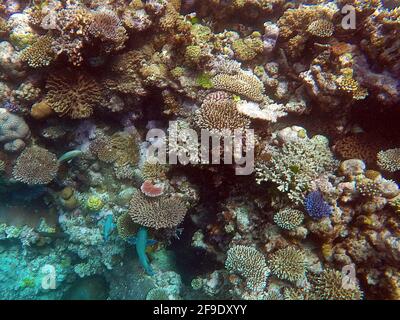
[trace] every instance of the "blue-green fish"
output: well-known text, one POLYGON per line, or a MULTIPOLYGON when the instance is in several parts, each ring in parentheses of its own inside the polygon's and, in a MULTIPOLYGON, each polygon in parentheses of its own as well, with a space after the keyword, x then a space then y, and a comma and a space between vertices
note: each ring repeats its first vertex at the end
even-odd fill
POLYGON ((140 263, 148 275, 153 276, 154 272, 151 266, 148 258, 146 254, 146 248, 148 245, 152 245, 156 243, 156 240, 148 239, 148 235, 147 228, 143 227, 140 227, 136 235, 136 237, 132 237, 127 240, 130 244, 132 244, 136 246, 136 250, 139 260, 140 263))

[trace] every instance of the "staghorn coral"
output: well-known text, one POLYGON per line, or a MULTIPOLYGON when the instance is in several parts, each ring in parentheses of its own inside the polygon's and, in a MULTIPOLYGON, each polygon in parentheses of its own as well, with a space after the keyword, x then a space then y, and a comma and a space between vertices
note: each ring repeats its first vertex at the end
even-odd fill
POLYGON ((129 209, 129 214, 134 222, 144 226, 156 229, 167 228, 173 228, 180 224, 184 218, 187 210, 183 202, 179 198, 162 196, 153 198, 148 198, 140 192, 136 192, 131 199, 129 209))
POLYGON ((278 20, 279 32, 280 37, 284 40, 284 47, 289 57, 294 58, 298 58, 304 50, 306 46, 305 46, 310 35, 322 36, 324 37, 333 34, 333 29, 332 20, 334 15, 339 9, 334 5, 329 5, 321 4, 319 5, 299 6, 301 7, 286 10, 278 20))
POLYGON ((95 107, 102 102, 102 94, 101 87, 92 76, 82 73, 77 73, 67 72, 60 75, 52 74, 47 80, 46 85, 47 93, 45 99, 49 106, 60 116, 67 116, 72 119, 79 119, 91 117, 95 107))
POLYGON ((262 82, 254 75, 250 73, 241 72, 235 75, 223 74, 219 74, 213 77, 212 80, 213 87, 218 90, 225 90, 235 94, 240 95, 251 100, 258 102, 263 100, 264 95, 264 87, 262 82))
POLYGON ((304 216, 304 215, 301 211, 291 208, 286 208, 279 211, 274 215, 273 219, 276 224, 283 229, 290 230, 292 230, 299 226, 303 222, 304 216))
POLYGON ((391 172, 395 172, 400 170, 400 148, 393 148, 395 149, 382 150, 378 152, 377 157, 377 163, 379 167, 383 170, 385 170, 391 172))
POLYGON ((307 268, 307 264, 304 252, 294 247, 286 247, 285 249, 280 249, 271 255, 268 260, 268 266, 270 267, 272 274, 276 276, 281 279, 286 280, 293 282, 304 280, 306 274, 307 268))
POLYGON ((316 298, 322 300, 359 300, 362 298, 363 294, 358 285, 359 284, 354 284, 354 288, 347 288, 343 287, 342 282, 342 275, 339 271, 331 269, 326 269, 319 274, 312 277, 313 289, 313 293, 316 298))
POLYGON ((312 181, 318 177, 334 170, 338 165, 328 147, 327 142, 323 136, 316 136, 311 139, 307 138, 296 142, 291 142, 284 144, 282 148, 274 152, 270 161, 266 162, 262 162, 256 166, 256 179, 258 183, 265 181, 270 181, 275 183, 279 191, 287 194, 290 200, 297 204, 302 202, 306 192, 310 189, 312 181))
POLYGON ((30 67, 35 68, 39 68, 47 66, 54 60, 55 54, 52 47, 53 39, 51 36, 45 35, 36 39, 34 43, 28 47, 24 49, 21 53, 21 60, 27 63, 30 67))
POLYGON ((13 177, 18 181, 25 183, 29 185, 44 184, 48 184, 56 177, 58 170, 59 164, 55 155, 42 147, 34 146, 25 149, 20 155, 17 159, 15 164, 13 168, 13 177))
POLYGON ((255 291, 263 291, 266 285, 267 275, 268 277, 269 271, 266 264, 265 259, 262 253, 251 247, 240 245, 236 245, 228 250, 226 259, 225 264, 225 268, 229 271, 233 273, 237 273, 241 276, 245 278, 246 283, 246 287, 250 290, 255 291))

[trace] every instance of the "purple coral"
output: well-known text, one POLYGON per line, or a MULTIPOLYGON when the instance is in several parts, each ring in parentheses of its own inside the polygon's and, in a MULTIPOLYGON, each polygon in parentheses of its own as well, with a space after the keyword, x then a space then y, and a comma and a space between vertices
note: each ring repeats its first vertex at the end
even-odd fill
POLYGON ((305 199, 304 204, 306 210, 310 217, 317 220, 331 215, 332 211, 332 209, 330 205, 325 201, 321 192, 317 191, 313 191, 308 194, 305 199))
POLYGON ((21 111, 21 107, 17 104, 10 101, 6 101, 0 106, 3 108, 12 113, 17 113, 21 111))

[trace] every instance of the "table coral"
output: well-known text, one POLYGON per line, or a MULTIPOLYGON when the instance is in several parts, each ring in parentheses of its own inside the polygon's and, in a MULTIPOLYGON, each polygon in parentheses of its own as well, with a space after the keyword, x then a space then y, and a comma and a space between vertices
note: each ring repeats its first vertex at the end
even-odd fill
POLYGON ((52 181, 56 176, 58 171, 59 165, 56 156, 52 153, 45 149, 41 147, 34 146, 25 149, 20 155, 17 159, 15 165, 13 169, 13 177, 17 180, 30 185, 39 184, 46 184, 52 181))

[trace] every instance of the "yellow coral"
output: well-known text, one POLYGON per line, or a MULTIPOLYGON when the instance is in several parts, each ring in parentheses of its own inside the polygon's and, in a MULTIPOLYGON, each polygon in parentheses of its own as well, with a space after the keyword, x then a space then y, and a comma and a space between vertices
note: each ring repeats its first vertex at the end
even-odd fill
POLYGON ((100 197, 93 195, 87 198, 86 205, 87 209, 91 211, 99 211, 103 206, 104 205, 102 200, 100 197))
POLYGON ((38 38, 33 44, 26 48, 21 52, 21 60, 28 63, 29 67, 38 68, 42 67, 47 66, 54 60, 55 54, 52 48, 53 38, 50 36, 45 35, 38 38))

